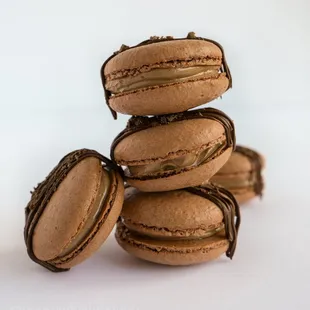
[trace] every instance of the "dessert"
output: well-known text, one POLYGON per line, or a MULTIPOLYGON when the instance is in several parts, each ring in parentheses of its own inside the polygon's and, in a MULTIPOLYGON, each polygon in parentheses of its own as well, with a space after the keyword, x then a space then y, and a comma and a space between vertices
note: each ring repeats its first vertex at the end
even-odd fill
POLYGON ((103 156, 92 150, 82 149, 70 153, 61 160, 44 181, 39 184, 32 193, 31 199, 26 208, 26 222, 24 232, 25 241, 29 257, 35 262, 52 271, 57 272, 64 271, 82 262, 98 249, 110 233, 121 211, 124 197, 124 186, 120 168, 103 156))
POLYGON ((126 188, 124 206, 116 230, 116 238, 121 247, 126 251, 139 258, 153 262, 170 265, 187 265, 199 263, 215 259, 226 252, 227 257, 232 258, 234 254, 237 242, 237 236, 240 223, 240 215, 238 205, 232 194, 223 188, 209 184, 204 188, 196 187, 167 192, 149 193, 141 192, 133 188, 126 188))
POLYGON ((222 46, 213 40, 198 37, 192 32, 185 38, 175 39, 171 37, 153 37, 133 47, 122 45, 121 49, 108 58, 101 68, 101 76, 107 103, 115 119, 117 115, 116 112, 133 115, 156 115, 182 112, 211 101, 221 95, 232 86, 232 79, 222 46))
POLYGON ((210 180, 212 182, 221 185, 230 191, 240 203, 244 203, 257 196, 262 197, 264 185, 262 174, 262 170, 264 167, 264 159, 262 155, 249 148, 238 145, 227 162, 210 180))
POLYGON ((210 178, 223 166, 230 156, 235 146, 235 135, 233 122, 226 114, 213 108, 206 108, 175 114, 151 117, 132 117, 129 121, 126 128, 114 140, 111 147, 111 158, 119 165, 125 166, 125 178, 128 184, 137 188, 142 191, 165 191, 200 185, 205 181, 210 178))

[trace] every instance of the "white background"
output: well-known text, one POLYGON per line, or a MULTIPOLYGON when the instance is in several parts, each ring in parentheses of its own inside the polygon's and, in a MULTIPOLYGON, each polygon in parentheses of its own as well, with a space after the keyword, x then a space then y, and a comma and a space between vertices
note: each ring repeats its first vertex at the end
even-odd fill
POLYGON ((310 145, 308 136, 310 119, 310 4, 309 0, 160 1, 78 1, 0 0, 0 217, 0 309, 29 310, 116 309, 309 309, 310 267, 310 207, 309 203, 310 145), (49 273, 28 259, 23 242, 24 208, 30 197, 29 192, 36 183, 42 180, 63 155, 77 148, 88 147, 108 155, 110 142, 125 125, 128 116, 121 116, 114 122, 105 105, 99 73, 102 62, 123 43, 129 45, 135 44, 152 35, 164 35, 185 36, 188 31, 217 40, 223 44, 233 76, 233 89, 211 104, 227 112, 235 120, 238 142, 253 147, 265 155, 267 160, 265 197, 262 202, 255 201, 242 209, 243 218, 238 247, 234 259, 230 261, 224 257, 209 264, 182 268, 170 268, 139 261, 122 251, 111 236, 101 250, 85 263, 64 274, 49 273))

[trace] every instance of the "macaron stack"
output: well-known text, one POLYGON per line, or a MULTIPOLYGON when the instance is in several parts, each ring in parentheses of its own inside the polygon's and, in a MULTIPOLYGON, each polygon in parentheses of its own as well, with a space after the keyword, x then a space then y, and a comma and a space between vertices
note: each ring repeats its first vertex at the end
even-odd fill
MULTIPOLYGON (((154 37, 131 48, 124 46, 103 64, 101 74, 107 102, 115 119, 118 112, 132 115, 125 129, 116 137, 111 146, 111 160, 93 150, 83 149, 74 151, 65 156, 39 185, 34 190, 25 211, 26 217, 24 236, 28 254, 33 261, 54 272, 65 271, 82 262, 98 250, 117 223, 115 236, 117 241, 123 249, 139 258, 157 263, 171 265, 190 265, 214 259, 225 253, 230 259, 234 255, 240 221, 239 206, 234 196, 226 189, 208 182, 213 177, 216 183, 226 185, 221 174, 214 176, 227 162, 235 148, 235 137, 234 124, 226 114, 214 108, 188 110, 210 101, 222 95, 231 85, 231 77, 222 46, 214 41, 196 37, 192 32, 184 39, 174 39, 170 37, 154 37)), ((251 178, 247 184, 257 193, 257 187, 251 178)), ((245 173, 244 179, 253 174, 249 168, 245 173)), ((241 151, 248 156, 249 151, 241 151)))
POLYGON ((169 37, 153 37, 133 47, 123 46, 104 63, 101 70, 101 75, 107 103, 114 117, 117 118, 117 112, 132 115, 126 127, 113 141, 110 155, 113 162, 124 167, 124 177, 128 187, 125 191, 125 199, 123 209, 117 225, 116 238, 119 244, 128 252, 140 258, 158 263, 172 265, 187 265, 207 261, 218 257, 225 252, 228 257, 232 258, 235 249, 240 221, 239 207, 233 195, 223 188, 205 182, 211 178, 227 161, 235 147, 235 139, 234 124, 228 116, 219 110, 212 108, 189 110, 219 97, 233 84, 222 46, 215 41, 197 37, 193 33, 189 33, 186 39, 176 39, 169 37), (204 187, 199 186, 204 183, 204 187))

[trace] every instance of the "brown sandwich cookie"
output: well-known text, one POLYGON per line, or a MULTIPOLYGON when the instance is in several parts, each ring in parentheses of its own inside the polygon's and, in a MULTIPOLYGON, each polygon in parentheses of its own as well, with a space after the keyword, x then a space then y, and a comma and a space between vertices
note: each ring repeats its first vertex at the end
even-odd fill
POLYGON ((115 119, 117 112, 133 115, 156 115, 182 112, 210 101, 222 95, 226 90, 232 86, 232 78, 225 57, 224 51, 221 45, 213 40, 197 37, 192 31, 186 38, 176 39, 172 37, 153 37, 133 47, 123 46, 104 63, 101 69, 101 76, 107 102, 115 119))
POLYGON ((189 265, 207 261, 217 258, 224 253, 230 258, 234 256, 237 240, 237 236, 240 223, 240 216, 238 204, 232 194, 225 189, 209 184, 205 188, 197 187, 167 192, 145 193, 133 188, 126 188, 124 205, 120 219, 117 225, 116 238, 121 247, 126 251, 142 259, 157 263, 171 265, 189 265))
POLYGON ((167 191, 187 187, 200 185, 207 179, 211 178, 224 164, 230 156, 235 146, 235 135, 233 122, 226 114, 213 108, 207 108, 169 115, 150 117, 133 117, 129 120, 126 128, 114 140, 111 147, 111 158, 118 164, 127 167, 125 171, 125 178, 128 184, 137 188, 142 191, 167 191))
POLYGON ((262 156, 255 151, 245 147, 240 146, 236 146, 236 150, 232 154, 230 158, 227 162, 210 180, 212 182, 220 185, 232 192, 239 203, 243 203, 257 196, 263 197, 262 196, 264 185, 262 174, 262 170, 264 167, 264 160, 262 156))
POLYGON ((123 181, 117 166, 109 160, 95 151, 84 149, 70 153, 64 157, 43 182, 39 184, 32 194, 31 199, 26 208, 26 222, 24 232, 25 241, 29 257, 35 262, 52 271, 57 272, 64 271, 82 262, 98 249, 110 233, 121 211, 124 195, 123 181))

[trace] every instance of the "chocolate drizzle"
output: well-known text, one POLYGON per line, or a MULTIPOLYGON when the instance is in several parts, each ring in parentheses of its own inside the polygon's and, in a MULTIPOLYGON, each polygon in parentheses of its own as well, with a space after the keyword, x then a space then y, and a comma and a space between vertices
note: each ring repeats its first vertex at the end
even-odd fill
POLYGON ((110 91, 106 89, 105 85, 106 83, 106 79, 104 73, 104 69, 106 65, 112 58, 121 53, 127 50, 131 49, 145 45, 153 44, 166 41, 185 40, 201 40, 206 41, 212 43, 218 47, 219 47, 222 53, 222 64, 220 70, 222 73, 226 73, 226 75, 229 81, 229 84, 227 89, 232 88, 232 78, 229 67, 226 60, 224 49, 219 43, 213 40, 196 36, 194 32, 189 32, 186 38, 174 38, 171 36, 162 37, 154 36, 150 37, 150 39, 144 41, 134 46, 130 47, 123 44, 120 49, 112 54, 103 64, 100 71, 101 75, 102 84, 104 89, 106 103, 110 110, 114 119, 117 119, 117 112, 112 109, 109 104, 109 99, 111 95, 110 91))
POLYGON ((155 116, 151 117, 143 116, 134 116, 129 119, 126 127, 123 131, 118 134, 112 143, 110 157, 115 162, 114 152, 117 145, 125 138, 137 132, 150 128, 169 124, 175 122, 186 120, 197 119, 211 119, 218 122, 223 126, 225 130, 226 140, 226 146, 224 150, 230 147, 232 147, 234 151, 236 142, 235 137, 235 130, 233 121, 224 113, 222 111, 212 108, 203 108, 205 109, 200 109, 188 111, 180 113, 171 114, 155 116))
POLYGON ((236 248, 238 232, 241 221, 241 218, 239 206, 236 200, 232 194, 227 190, 222 187, 216 186, 210 183, 205 185, 202 187, 196 187, 186 188, 187 191, 205 198, 211 201, 219 207, 223 214, 226 237, 229 242, 229 246, 226 252, 226 256, 232 259, 236 248))
POLYGON ((263 194, 264 184, 261 172, 262 170, 262 161, 260 155, 256 152, 255 151, 248 148, 237 145, 236 148, 235 152, 239 153, 245 156, 249 159, 250 162, 252 167, 251 172, 251 177, 254 181, 254 190, 255 194, 261 198, 263 194))
POLYGON ((80 162, 87 157, 93 157, 98 158, 106 169, 120 171, 120 167, 94 150, 83 149, 77 150, 67 154, 49 174, 44 181, 38 184, 32 193, 31 199, 25 209, 25 213, 26 221, 24 231, 24 237, 29 257, 35 262, 53 272, 60 272, 70 270, 68 269, 59 268, 48 262, 40 260, 34 255, 33 248, 33 235, 37 224, 46 206, 57 189, 60 184, 71 170, 80 162))

